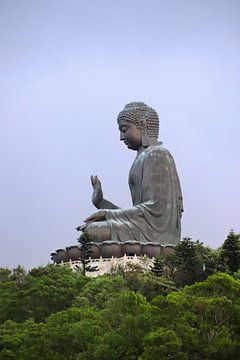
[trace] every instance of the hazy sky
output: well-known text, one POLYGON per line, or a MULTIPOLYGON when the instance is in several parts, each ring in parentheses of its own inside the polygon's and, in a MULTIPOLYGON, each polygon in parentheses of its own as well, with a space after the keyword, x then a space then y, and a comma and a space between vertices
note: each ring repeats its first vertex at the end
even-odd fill
POLYGON ((94 0, 0 0, 0 164, 1 168, 0 187, 0 239, 1 243, 0 266, 12 267, 21 264, 27 268, 44 264, 50 261, 50 253, 56 249, 74 244, 78 235, 74 228, 95 210, 91 202, 91 186, 89 180, 90 174, 98 174, 102 182, 105 197, 125 208, 130 206, 131 200, 127 182, 128 172, 136 154, 120 142, 116 119, 118 113, 129 101, 143 101, 156 109, 160 116, 160 139, 174 156, 181 182, 184 199, 183 229, 182 235, 197 239, 214 248, 220 246, 230 230, 240 231, 240 189, 240 142, 239 138, 240 124, 240 2, 232 0, 94 0))

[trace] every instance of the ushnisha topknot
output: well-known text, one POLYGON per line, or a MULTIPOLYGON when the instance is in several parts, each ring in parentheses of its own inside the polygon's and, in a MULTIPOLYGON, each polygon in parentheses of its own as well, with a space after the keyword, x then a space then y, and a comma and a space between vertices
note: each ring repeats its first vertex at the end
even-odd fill
POLYGON ((145 127, 147 131, 148 136, 154 138, 158 138, 159 130, 159 118, 157 112, 152 108, 142 102, 132 102, 126 105, 125 105, 123 110, 119 113, 117 120, 119 122, 122 120, 128 121, 133 123, 139 128, 145 124, 145 127))

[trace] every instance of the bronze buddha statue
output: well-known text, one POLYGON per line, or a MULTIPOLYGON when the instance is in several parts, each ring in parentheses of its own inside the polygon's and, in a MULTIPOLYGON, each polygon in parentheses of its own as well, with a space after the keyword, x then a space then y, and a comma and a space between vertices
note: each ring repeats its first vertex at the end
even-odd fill
POLYGON ((180 240, 181 232, 181 217, 183 210, 183 204, 180 184, 174 160, 169 151, 162 147, 161 143, 158 142, 159 124, 159 118, 156 111, 142 102, 133 102, 126 105, 119 114, 117 119, 120 133, 120 139, 125 143, 128 148, 137 152, 137 155, 130 170, 129 177, 129 184, 132 200, 132 207, 123 209, 109 201, 104 199, 100 181, 97 176, 92 176, 91 181, 93 188, 93 192, 92 201, 98 210, 86 219, 84 226, 78 226, 77 230, 87 231, 91 238, 95 242, 102 242, 108 240, 120 241, 135 240, 142 243, 151 242, 155 242, 165 245, 169 244, 174 245, 180 240))

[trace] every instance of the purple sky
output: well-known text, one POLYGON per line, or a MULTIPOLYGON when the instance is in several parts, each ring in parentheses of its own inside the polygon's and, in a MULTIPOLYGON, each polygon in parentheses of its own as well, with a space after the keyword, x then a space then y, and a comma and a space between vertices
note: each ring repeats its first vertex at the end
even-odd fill
POLYGON ((0 0, 0 137, 0 164, 1 168, 0 187, 0 239, 1 243, 0 266, 12 267, 21 264, 27 268, 44 264, 50 261, 50 253, 56 249, 76 243, 77 234, 74 227, 95 210, 91 202, 91 186, 89 180, 90 174, 98 174, 102 182, 105 197, 125 208, 132 204, 127 181, 128 172, 135 155, 120 142, 116 119, 118 113, 129 101, 143 101, 156 109, 160 116, 160 139, 174 156, 180 177, 184 199, 183 230, 182 235, 197 239, 214 248, 220 246, 230 230, 240 231, 240 191, 240 139, 240 68, 240 2, 231 0, 168 0, 123 0, 119 1, 65 0, 0 0))

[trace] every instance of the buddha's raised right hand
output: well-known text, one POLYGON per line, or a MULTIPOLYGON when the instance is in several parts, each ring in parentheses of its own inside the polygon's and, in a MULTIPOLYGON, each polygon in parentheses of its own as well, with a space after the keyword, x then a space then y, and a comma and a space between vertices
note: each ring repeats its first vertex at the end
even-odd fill
POLYGON ((92 201, 95 207, 99 209, 101 206, 101 205, 103 198, 103 194, 100 180, 99 180, 97 175, 95 176, 92 175, 91 178, 91 183, 93 188, 92 201))

